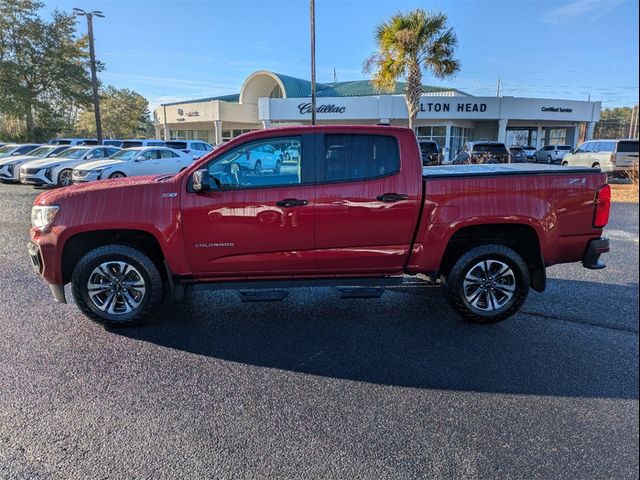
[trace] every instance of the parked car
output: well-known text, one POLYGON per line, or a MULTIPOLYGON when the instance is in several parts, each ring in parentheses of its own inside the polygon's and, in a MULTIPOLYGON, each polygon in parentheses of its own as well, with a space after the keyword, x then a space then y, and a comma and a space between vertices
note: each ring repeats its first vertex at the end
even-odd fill
POLYGON ((509 153, 504 143, 492 141, 477 141, 473 142, 467 142, 459 153, 454 158, 451 163, 456 164, 486 164, 509 163, 510 159, 509 153))
POLYGON ((298 161, 300 158, 300 149, 298 145, 293 145, 286 147, 284 150, 284 159, 287 161, 298 161))
POLYGON ((249 148, 242 152, 238 152, 238 157, 233 161, 243 170, 252 172, 257 175, 261 174, 264 171, 271 171, 276 173, 280 172, 284 158, 284 154, 282 150, 270 144, 259 145, 254 148, 249 148))
POLYGON ((202 141, 196 140, 171 140, 166 142, 165 141, 166 146, 173 149, 181 151, 192 156, 192 157, 197 159, 215 149, 208 143, 202 141))
POLYGON ((21 166, 20 171, 20 183, 38 186, 67 186, 72 184, 72 170, 78 165, 92 160, 105 158, 111 156, 120 149, 116 147, 104 146, 75 146, 67 149, 57 155, 52 157, 28 162, 21 166))
POLYGON ((129 140, 124 140, 120 146, 120 148, 126 149, 130 148, 139 147, 154 146, 156 147, 165 146, 165 142, 161 140, 155 139, 127 139, 129 140))
POLYGON ((25 155, 20 155, 0 158, 0 181, 5 182, 19 182, 19 171, 21 166, 26 163, 35 160, 47 158, 58 154, 71 147, 64 145, 43 145, 29 152, 25 155))
POLYGON ((136 147, 128 149, 120 150, 110 157, 77 165, 72 171, 72 182, 80 183, 112 178, 118 178, 135 176, 176 173, 184 169, 192 163, 193 157, 181 151, 165 147, 136 147))
POLYGON ((425 140, 419 140, 419 145, 421 156, 422 166, 432 166, 440 164, 440 150, 437 143, 435 141, 425 140))
POLYGON ((54 145, 67 145, 71 146, 90 145, 97 145, 98 143, 97 138, 59 138, 55 139, 51 139, 48 143, 54 145))
POLYGON ((564 157, 562 161, 562 165, 567 166, 583 166, 596 168, 600 168, 602 171, 615 176, 623 176, 632 166, 634 162, 638 163, 639 157, 638 148, 639 144, 638 140, 628 139, 619 139, 617 140, 594 140, 585 142, 564 157))
POLYGON ((9 143, 0 148, 0 158, 4 158, 12 156, 24 155, 41 146, 40 144, 21 144, 9 143))
POLYGON ((509 147, 509 152, 512 163, 519 163, 527 161, 527 155, 524 147, 517 146, 509 147))
POLYGON ((526 154, 527 159, 529 160, 533 160, 535 153, 537 150, 538 149, 534 146, 524 146, 523 148, 526 154))
POLYGON ((538 150, 535 154, 533 160, 535 162, 539 162, 551 164, 551 163, 560 164, 565 155, 571 151, 571 146, 567 145, 547 145, 538 150))
POLYGON ((103 145, 112 146, 119 147, 117 148, 122 148, 122 144, 124 143, 124 140, 118 139, 104 139, 103 141, 103 145))
POLYGON ((300 126, 253 132, 231 140, 206 159, 197 160, 182 172, 168 177, 104 181, 100 188, 84 184, 40 194, 34 201, 28 251, 34 271, 48 283, 56 301, 66 302, 64 285, 71 282, 74 300, 85 316, 102 323, 121 325, 152 316, 166 294, 178 300, 190 289, 271 289, 268 298, 273 299, 273 289, 315 286, 349 287, 368 286, 355 294, 380 296, 374 286, 402 285, 405 275, 423 274, 443 281, 443 291, 452 307, 466 319, 483 324, 503 320, 519 310, 531 289, 544 291, 546 266, 579 261, 588 269, 605 268, 599 257, 609 249, 609 241, 601 236, 610 212, 610 191, 606 175, 594 169, 522 164, 438 166, 423 170, 417 140, 411 129, 386 126, 300 126), (299 168, 288 174, 243 175, 235 160, 260 147, 294 143, 301 145, 299 168), (311 156, 305 157, 305 143, 312 143, 311 156))

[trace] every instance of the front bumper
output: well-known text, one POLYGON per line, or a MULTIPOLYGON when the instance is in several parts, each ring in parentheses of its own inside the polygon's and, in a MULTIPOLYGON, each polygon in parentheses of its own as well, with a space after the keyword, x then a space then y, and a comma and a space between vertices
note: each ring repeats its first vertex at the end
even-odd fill
POLYGON ((0 181, 7 182, 14 182, 19 181, 18 175, 18 171, 19 167, 15 166, 3 165, 0 169, 0 181))
POLYGON ((20 171, 20 182, 24 184, 40 186, 52 186, 56 184, 44 174, 47 169, 43 169, 34 174, 27 174, 20 171))
POLYGON ((82 176, 74 171, 72 175, 72 179, 73 183, 82 183, 100 180, 101 178, 101 173, 97 172, 88 172, 82 176))
POLYGON ((582 260, 583 266, 588 269, 602 269, 607 267, 600 259, 600 255, 610 251, 610 243, 608 238, 598 238, 590 241, 582 260))
MULTIPOLYGON (((30 241, 27 245, 28 254, 31 261, 32 268, 38 277, 42 277, 44 266, 42 255, 39 246, 30 241)), ((58 303, 66 303, 66 299, 63 285, 48 284, 54 298, 58 303)))

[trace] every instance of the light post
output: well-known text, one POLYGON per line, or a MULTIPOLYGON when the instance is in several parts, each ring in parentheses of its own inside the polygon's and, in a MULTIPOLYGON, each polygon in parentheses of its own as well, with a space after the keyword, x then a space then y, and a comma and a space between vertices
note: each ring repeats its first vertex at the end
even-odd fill
POLYGON ((102 144, 103 139, 100 112, 98 84, 96 69, 95 50, 94 46, 93 23, 93 16, 103 18, 104 14, 100 11, 87 12, 79 8, 72 8, 76 16, 85 16, 87 20, 90 55, 90 65, 92 80, 93 99, 96 125, 96 133, 98 144, 102 144))

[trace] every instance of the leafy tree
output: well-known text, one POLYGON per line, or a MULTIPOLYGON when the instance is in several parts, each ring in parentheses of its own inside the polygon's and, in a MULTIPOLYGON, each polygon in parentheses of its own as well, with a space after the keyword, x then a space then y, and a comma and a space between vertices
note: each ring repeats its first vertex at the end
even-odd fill
POLYGON ((75 38, 76 19, 73 15, 54 11, 49 22, 37 16, 42 3, 35 0, 0 0, 0 117, 21 120, 26 126, 25 139, 33 140, 42 139, 64 128, 70 110, 90 103, 90 78, 87 71, 88 64, 87 37, 75 38))
POLYGON ((405 98, 409 115, 409 127, 413 128, 420 106, 422 91, 422 78, 423 70, 431 72, 436 78, 443 79, 454 75, 460 70, 460 63, 454 56, 457 40, 454 30, 447 26, 447 16, 442 13, 428 12, 422 9, 417 9, 405 14, 400 12, 376 27, 375 34, 378 51, 368 58, 365 63, 365 71, 373 73, 372 84, 381 91, 394 92, 398 79, 406 79, 405 98))
MULTIPOLYGON (((105 137, 112 138, 129 138, 148 135, 148 129, 151 124, 149 117, 148 103, 146 99, 136 92, 128 89, 118 89, 113 86, 108 86, 100 91, 100 99, 102 127, 105 137)), ((77 132, 83 135, 92 136, 96 135, 94 110, 90 109, 80 113, 76 127, 77 132)))
POLYGON ((621 138, 628 138, 630 126, 632 119, 632 108, 626 107, 618 107, 614 108, 601 110, 600 118, 595 127, 594 134, 594 138, 606 138, 610 139, 621 138))

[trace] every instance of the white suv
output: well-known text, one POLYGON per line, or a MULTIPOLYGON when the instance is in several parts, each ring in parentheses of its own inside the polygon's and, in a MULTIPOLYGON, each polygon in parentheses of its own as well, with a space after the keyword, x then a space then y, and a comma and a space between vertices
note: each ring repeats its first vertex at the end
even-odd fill
POLYGON ((583 166, 595 168, 599 168, 604 172, 614 175, 622 175, 631 168, 634 162, 638 163, 639 151, 639 144, 638 140, 626 139, 618 140, 593 140, 585 142, 563 158, 562 165, 567 166, 583 166))
POLYGON ((205 142, 198 140, 170 140, 165 142, 167 148, 168 147, 177 150, 179 150, 189 155, 192 155, 194 159, 200 158, 202 156, 210 152, 214 149, 211 145, 205 142))

